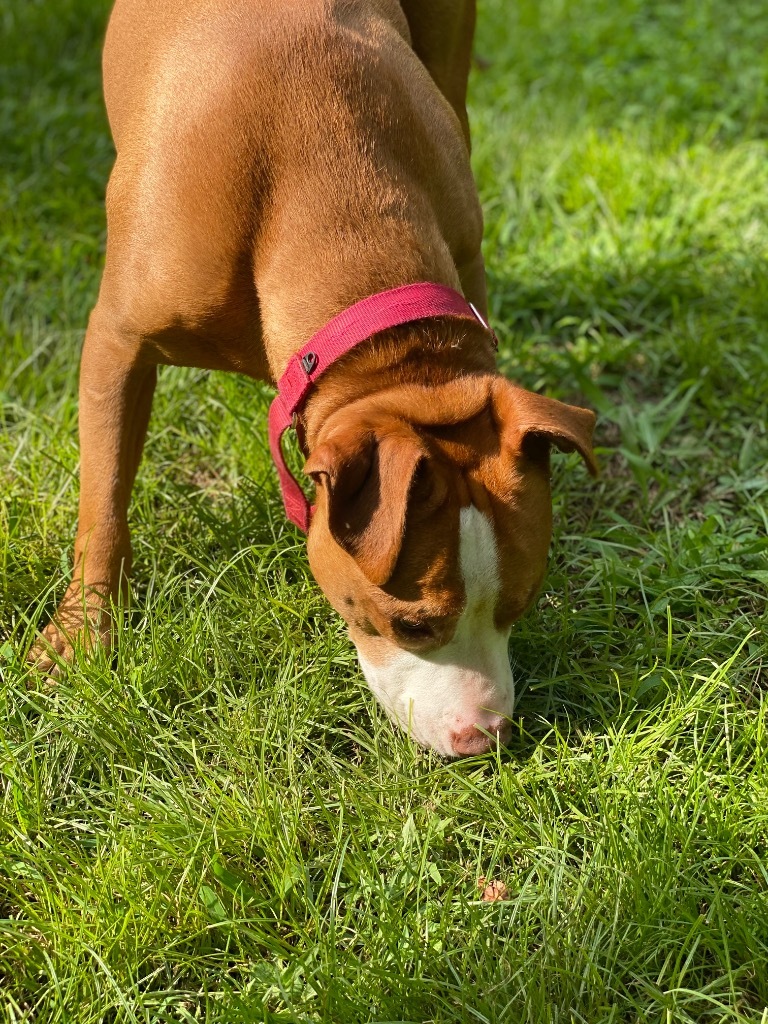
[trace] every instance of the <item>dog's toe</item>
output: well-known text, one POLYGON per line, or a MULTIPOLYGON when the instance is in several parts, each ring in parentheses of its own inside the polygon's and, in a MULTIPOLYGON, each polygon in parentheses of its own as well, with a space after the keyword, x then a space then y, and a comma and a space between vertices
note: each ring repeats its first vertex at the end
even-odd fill
POLYGON ((34 669, 37 675, 52 682, 60 677, 62 670, 62 662, 70 661, 72 654, 72 646, 59 629, 54 623, 49 623, 39 636, 27 655, 27 661, 34 669))

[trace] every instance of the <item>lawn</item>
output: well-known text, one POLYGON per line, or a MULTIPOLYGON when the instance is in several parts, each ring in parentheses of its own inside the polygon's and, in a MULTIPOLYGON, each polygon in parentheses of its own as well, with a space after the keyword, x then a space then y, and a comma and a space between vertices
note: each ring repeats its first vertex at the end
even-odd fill
POLYGON ((75 1024, 105 1022, 508 1022, 512 1024, 768 1022, 768 473, 768 12, 764 0, 492 0, 482 2, 471 97, 475 168, 485 209, 489 289, 502 371, 529 387, 596 408, 602 477, 595 485, 572 456, 555 459, 555 530, 549 572, 538 604, 513 631, 509 650, 519 687, 514 738, 507 752, 444 763, 394 732, 364 685, 345 631, 310 578, 301 536, 285 522, 265 437, 269 388, 232 376, 171 369, 162 372, 148 446, 132 505, 136 590, 113 656, 79 662, 56 687, 40 686, 25 667, 24 652, 65 586, 75 525, 77 490, 76 398, 78 353, 104 250, 103 193, 112 155, 100 94, 99 49, 108 7, 102 0, 3 0, 0 84, 0 695, 0 1021, 75 1024), (505 884, 507 900, 480 901, 479 878, 505 884))

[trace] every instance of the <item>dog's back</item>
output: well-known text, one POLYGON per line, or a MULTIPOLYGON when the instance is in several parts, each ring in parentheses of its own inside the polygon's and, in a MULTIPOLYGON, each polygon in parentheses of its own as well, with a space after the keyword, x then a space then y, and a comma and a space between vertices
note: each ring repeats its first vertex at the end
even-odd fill
MULTIPOLYGON (((157 336, 167 336, 171 323, 192 329, 184 362, 269 375, 253 325, 258 322, 279 350, 270 352, 270 366, 282 367, 299 339, 307 336, 337 309, 396 280, 444 279, 446 265, 461 266, 479 252, 482 221, 471 178, 461 81, 466 78, 467 44, 453 28, 444 3, 436 3, 439 31, 428 15, 430 4, 411 4, 416 40, 452 100, 448 102, 415 49, 407 15, 395 1, 283 3, 265 0, 153 4, 148 0, 117 0, 104 53, 105 91, 118 157, 110 188, 110 246, 120 246, 120 268, 141 265, 146 286, 140 296, 131 290, 129 315, 157 336), (218 320, 217 346, 204 352, 194 341, 195 332, 218 320), (327 280, 346 283, 350 294, 330 294, 327 280), (456 51, 457 74, 448 73, 451 51, 456 51)), ((460 3, 452 13, 470 17, 460 3)))

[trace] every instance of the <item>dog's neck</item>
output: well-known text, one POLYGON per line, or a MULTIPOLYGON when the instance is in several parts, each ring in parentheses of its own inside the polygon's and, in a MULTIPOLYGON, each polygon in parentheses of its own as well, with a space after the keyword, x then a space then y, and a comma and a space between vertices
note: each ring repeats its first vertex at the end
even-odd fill
POLYGON ((360 345, 328 369, 310 393, 301 417, 304 446, 310 452, 322 433, 324 423, 339 409, 361 398, 398 385, 415 384, 436 386, 463 376, 495 372, 495 357, 489 334, 481 325, 466 321, 441 320, 404 325, 381 333, 360 345))

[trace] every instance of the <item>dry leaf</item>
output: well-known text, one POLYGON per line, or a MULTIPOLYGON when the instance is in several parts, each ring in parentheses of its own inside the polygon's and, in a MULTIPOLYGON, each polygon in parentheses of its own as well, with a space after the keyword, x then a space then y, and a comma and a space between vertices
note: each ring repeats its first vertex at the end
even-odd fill
POLYGON ((478 877, 478 888, 482 890, 480 900, 487 902, 493 902, 508 899, 508 889, 505 883, 500 880, 494 880, 487 883, 485 876, 478 877))

